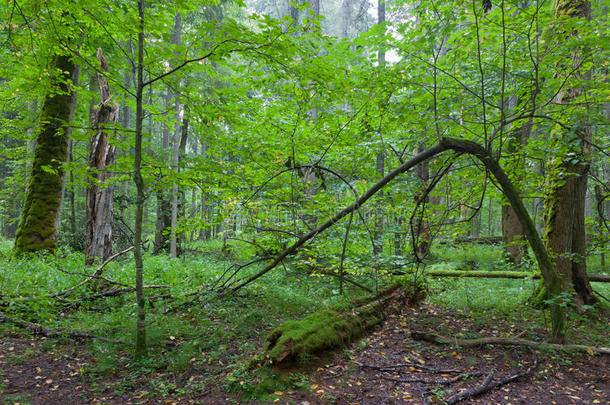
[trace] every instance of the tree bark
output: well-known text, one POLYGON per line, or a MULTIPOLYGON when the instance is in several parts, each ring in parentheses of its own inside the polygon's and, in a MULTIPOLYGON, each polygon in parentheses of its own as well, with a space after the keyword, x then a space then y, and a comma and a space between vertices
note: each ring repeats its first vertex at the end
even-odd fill
MULTIPOLYGON (((570 130, 557 127, 552 132, 552 142, 569 145, 567 154, 553 158, 551 165, 549 183, 546 194, 545 219, 545 233, 548 249, 552 256, 557 270, 561 274, 563 292, 574 295, 574 300, 577 305, 590 304, 597 302, 587 278, 586 267, 584 202, 586 194, 587 178, 589 170, 588 157, 590 150, 591 131, 587 124, 581 121, 572 121, 570 130)), ((573 0, 555 0, 554 5, 556 19, 567 17, 587 19, 590 17, 590 5, 589 1, 573 0)), ((557 94, 555 103, 572 111, 571 104, 575 103, 583 94, 583 88, 569 87, 557 94)), ((582 79, 588 74, 578 67, 582 63, 583 53, 581 49, 573 49, 563 57, 566 65, 574 69, 573 76, 582 79)), ((556 41, 565 41, 568 37, 578 35, 576 31, 557 36, 556 41)), ((564 75, 563 70, 559 75, 564 75)), ((577 105, 577 109, 583 108, 577 105)), ((560 64, 558 68, 563 69, 560 64)))
MULTIPOLYGON (((178 256, 178 238, 176 228, 177 228, 178 214, 178 184, 175 180, 172 189, 171 211, 170 228, 170 257, 175 258, 178 256)), ((177 176, 180 157, 181 127, 181 115, 182 113, 180 105, 176 97, 175 108, 175 120, 173 146, 172 170, 177 176)), ((182 24, 182 17, 180 13, 176 13, 174 20, 174 27, 172 44, 177 45, 181 44, 182 24)))
POLYGON ((342 12, 341 16, 342 20, 341 25, 341 38, 349 39, 349 25, 351 10, 351 0, 343 0, 342 5, 342 12))
MULTIPOLYGON (((426 217, 425 210, 426 205, 431 201, 428 195, 422 195, 422 192, 427 188, 429 180, 429 169, 428 162, 424 161, 415 167, 414 172, 415 176, 421 184, 420 191, 415 194, 415 199, 422 208, 420 208, 421 215, 414 218, 416 223, 414 224, 415 240, 413 245, 417 258, 422 259, 428 256, 430 252, 431 242, 431 236, 432 236, 429 222, 426 217)), ((421 153, 425 148, 425 143, 421 143, 419 147, 414 150, 414 155, 421 153)))
MULTIPOLYGON (((86 264, 92 264, 96 258, 104 260, 112 255, 113 225, 113 208, 114 186, 106 184, 111 176, 106 167, 114 163, 116 147, 110 143, 110 138, 105 127, 110 126, 117 126, 119 107, 110 95, 110 88, 108 82, 104 76, 98 73, 97 77, 100 93, 101 103, 95 112, 92 124, 95 130, 95 134, 91 140, 89 154, 90 179, 86 197, 86 210, 87 214, 86 227, 87 232, 85 258, 86 264)), ((98 48, 97 55, 100 62, 102 72, 108 72, 107 63, 102 51, 98 48)), ((117 130, 113 130, 115 135, 117 130)))
POLYGON ((142 240, 142 225, 144 202, 144 181, 141 173, 142 151, 142 128, 144 116, 143 105, 143 95, 144 83, 143 79, 144 57, 144 0, 138 0, 138 13, 139 19, 136 76, 136 111, 134 157, 134 165, 133 176, 137 191, 136 202, 136 208, 134 232, 134 251, 136 291, 136 303, 137 307, 136 320, 136 333, 134 359, 139 360, 146 356, 147 352, 146 335, 146 324, 145 320, 146 314, 143 283, 143 277, 142 240))
POLYGON ((53 77, 51 84, 51 89, 44 99, 41 115, 41 129, 39 130, 30 180, 20 221, 16 234, 14 249, 16 253, 31 252, 41 250, 53 251, 56 247, 57 229, 57 221, 60 214, 64 172, 62 165, 66 162, 68 151, 68 137, 67 132, 71 114, 73 88, 71 81, 76 68, 70 56, 57 54, 52 57, 50 67, 53 77))
MULTIPOLYGON (((515 213, 510 204, 503 203, 501 208, 502 224, 502 233, 505 251, 510 262, 514 264, 520 264, 527 251, 524 239, 523 229, 515 213)), ((527 141, 530 135, 533 124, 533 119, 529 118, 526 122, 510 131, 505 146, 506 154, 510 156, 510 170, 514 175, 516 183, 520 184, 522 180, 521 172, 525 163, 519 151, 527 141)), ((508 98, 508 111, 514 111, 518 103, 518 97, 513 95, 508 98)))
MULTIPOLYGON (((153 253, 156 254, 162 252, 169 252, 170 245, 169 242, 169 230, 171 226, 171 201, 167 192, 163 187, 156 190, 156 201, 157 205, 156 210, 156 225, 153 253)), ((165 124, 163 124, 162 137, 162 148, 163 154, 169 149, 170 143, 170 128, 165 124)), ((172 94, 168 87, 165 97, 165 105, 168 110, 171 102, 172 94)))

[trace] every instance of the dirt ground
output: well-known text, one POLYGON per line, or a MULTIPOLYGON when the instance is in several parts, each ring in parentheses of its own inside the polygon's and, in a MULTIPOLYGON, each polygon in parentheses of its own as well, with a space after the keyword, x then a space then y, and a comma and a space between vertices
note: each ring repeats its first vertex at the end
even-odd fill
MULTIPOLYGON (((344 350, 311 361, 304 369, 291 368, 279 372, 301 372, 306 382, 304 389, 277 392, 268 403, 311 405, 316 404, 439 404, 463 390, 479 386, 487 379, 490 384, 531 369, 531 373, 473 398, 465 399, 461 403, 480 404, 610 404, 610 356, 542 352, 520 347, 485 346, 474 348, 443 346, 411 339, 411 330, 431 331, 450 336, 465 336, 479 334, 487 336, 513 336, 522 332, 517 325, 506 324, 499 318, 496 325, 478 326, 470 320, 455 316, 448 310, 431 305, 425 305, 416 309, 410 308, 398 315, 392 316, 369 335, 344 350)), ((97 403, 120 404, 209 404, 242 403, 236 393, 226 391, 226 370, 219 368, 204 377, 202 371, 195 368, 175 376, 175 387, 200 382, 207 387, 195 396, 185 391, 170 390, 161 394, 151 394, 149 378, 140 376, 125 386, 125 375, 118 372, 104 376, 102 380, 89 378, 84 371, 91 362, 83 344, 71 343, 51 348, 48 339, 15 335, 0 338, 0 404, 86 404, 97 403)), ((524 338, 534 338, 530 330, 524 338)))

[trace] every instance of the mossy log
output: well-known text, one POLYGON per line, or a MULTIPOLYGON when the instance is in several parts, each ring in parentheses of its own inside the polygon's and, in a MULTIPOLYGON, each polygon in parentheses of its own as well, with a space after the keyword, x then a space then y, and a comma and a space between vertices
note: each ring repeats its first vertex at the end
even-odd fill
MULTIPOLYGON (((424 273, 429 276, 440 277, 463 277, 486 278, 499 278, 522 279, 527 278, 540 279, 540 274, 534 274, 526 272, 510 271, 470 271, 448 270, 428 270, 424 273)), ((610 282, 610 275, 590 274, 588 276, 589 281, 600 282, 610 282)))
POLYGON ((289 321, 274 329, 267 338, 266 357, 274 364, 286 362, 318 353, 327 350, 344 346, 359 337, 367 330, 384 320, 388 315, 396 312, 404 305, 423 298, 422 289, 416 284, 408 286, 394 285, 374 296, 354 302, 352 308, 338 309, 325 309, 317 311, 298 321, 289 321))

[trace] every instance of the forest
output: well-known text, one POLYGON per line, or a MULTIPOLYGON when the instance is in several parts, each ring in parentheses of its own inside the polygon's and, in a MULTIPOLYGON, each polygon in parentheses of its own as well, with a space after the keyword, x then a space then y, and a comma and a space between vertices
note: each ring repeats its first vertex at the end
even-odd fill
POLYGON ((324 0, 7 0, 0 8, 0 404, 457 404, 610 404, 610 53, 609 4, 603 0, 324 0))

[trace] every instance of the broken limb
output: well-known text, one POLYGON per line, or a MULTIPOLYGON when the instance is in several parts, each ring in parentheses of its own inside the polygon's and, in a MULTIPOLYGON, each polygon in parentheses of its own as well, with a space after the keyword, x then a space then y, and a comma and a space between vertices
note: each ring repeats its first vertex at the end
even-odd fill
MULTIPOLYGON (((513 271, 501 271, 497 270, 487 271, 476 271, 454 270, 444 270, 440 269, 438 270, 426 270, 424 274, 435 277, 460 277, 483 278, 497 278, 520 279, 525 279, 529 278, 534 279, 539 279, 541 278, 540 274, 535 274, 527 272, 513 271)), ((589 274, 588 277, 590 281, 606 283, 610 282, 610 275, 594 274, 589 274)))
POLYGON ((523 377, 531 374, 537 367, 538 363, 538 359, 534 351, 532 351, 534 359, 533 364, 528 368, 526 370, 520 371, 510 376, 493 383, 491 381, 493 377, 493 371, 489 373, 480 385, 467 389, 451 396, 442 402, 451 405, 457 403, 465 399, 468 399, 485 393, 523 377))
POLYGON ((421 383, 429 385, 449 385, 459 381, 467 379, 471 377, 483 375, 481 372, 474 372, 472 373, 467 373, 461 374, 452 378, 446 379, 435 379, 409 378, 398 378, 381 375, 383 379, 395 382, 408 383, 421 383))
POLYGON ((540 342, 514 337, 487 337, 475 339, 461 339, 453 337, 447 337, 432 333, 412 331, 410 336, 414 339, 426 341, 435 343, 462 346, 479 346, 489 344, 493 344, 513 346, 524 346, 533 348, 557 350, 572 350, 590 353, 596 353, 610 355, 610 348, 571 344, 557 344, 540 342))
POLYGON ((466 374, 467 372, 463 370, 457 369, 437 369, 416 363, 403 363, 390 365, 380 366, 370 365, 362 363, 357 361, 352 362, 362 368, 368 368, 381 371, 394 371, 401 368, 415 368, 427 371, 434 374, 466 374))
POLYGON ((231 289, 234 292, 254 281, 273 269, 284 259, 317 235, 334 225, 346 216, 356 210, 392 180, 400 174, 405 172, 416 165, 448 149, 445 145, 439 144, 422 152, 389 173, 381 179, 353 203, 313 230, 301 237, 294 243, 274 258, 272 262, 260 271, 231 289))
MULTIPOLYGON (((396 177, 422 162, 448 150, 452 150, 460 154, 469 154, 480 160, 496 180, 514 211, 524 229, 525 235, 533 251, 544 280, 545 286, 551 298, 558 297, 561 292, 561 280, 541 239, 530 216, 522 202, 519 193, 498 163, 488 151, 475 142, 465 140, 449 138, 442 138, 438 144, 423 151, 408 161, 402 164, 382 178, 352 204, 339 212, 315 229, 310 231, 274 258, 271 263, 255 274, 231 289, 232 293, 236 291, 262 276, 274 268, 287 257, 317 235, 334 225, 346 216, 356 210, 380 190, 396 177)), ((550 306, 551 318, 551 341, 561 343, 565 341, 566 315, 565 311, 557 300, 553 300, 550 306)))
POLYGON ((39 324, 29 322, 16 318, 4 315, 5 314, 0 313, 0 322, 11 323, 15 325, 28 330, 34 334, 42 335, 42 336, 54 338, 63 337, 68 337, 80 339, 95 339, 110 343, 126 345, 131 345, 128 343, 84 332, 73 332, 62 329, 53 330, 53 329, 46 328, 39 324))
MULTIPOLYGON (((57 298, 65 295, 71 292, 77 288, 83 285, 92 280, 100 277, 106 265, 115 259, 128 252, 134 249, 134 246, 133 246, 126 249, 111 256, 107 259, 86 279, 76 285, 62 291, 56 293, 50 296, 52 298, 57 298)), ((144 241, 141 243, 145 243, 148 241, 144 241)), ((111 281, 106 279, 105 279, 107 281, 111 281)))

